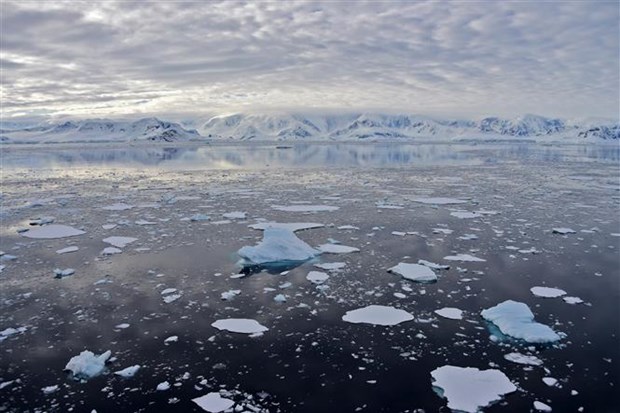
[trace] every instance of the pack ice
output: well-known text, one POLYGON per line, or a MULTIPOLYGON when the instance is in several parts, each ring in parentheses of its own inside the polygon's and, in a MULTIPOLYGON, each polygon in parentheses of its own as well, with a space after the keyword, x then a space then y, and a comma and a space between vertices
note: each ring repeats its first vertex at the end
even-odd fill
POLYGON ((531 287, 530 292, 531 290, 532 294, 538 297, 547 298, 556 298, 567 294, 565 291, 558 288, 544 287, 541 286, 531 287))
POLYGON ((218 320, 211 324, 214 327, 220 330, 225 330, 230 332, 246 334, 254 334, 263 332, 268 331, 268 328, 260 324, 256 320, 250 319, 240 319, 230 318, 228 319, 222 319, 218 320))
POLYGON ((341 320, 351 323, 363 323, 376 325, 389 326, 396 325, 403 322, 413 320, 413 315, 403 310, 388 306, 376 305, 371 305, 369 306, 349 311, 348 310, 341 320))
POLYGON ((395 266, 388 269, 388 272, 394 273, 400 275, 404 278, 410 280, 418 282, 432 282, 437 281, 437 276, 432 269, 426 266, 420 264, 400 263, 395 266))
POLYGON ((503 395, 516 391, 516 387, 502 371, 494 369, 482 370, 470 367, 460 367, 447 365, 436 369, 431 372, 434 387, 440 396, 448 400, 448 408, 455 411, 471 413, 479 412, 481 408, 485 407, 496 401, 500 401, 503 395))
POLYGON ((77 229, 70 226, 57 224, 50 224, 52 225, 47 225, 28 230, 28 231, 21 233, 21 235, 27 238, 40 239, 53 239, 62 238, 80 235, 85 234, 85 232, 77 229))
POLYGON ((65 370, 71 371, 74 378, 79 379, 88 379, 98 375, 105 369, 105 362, 111 357, 111 351, 109 350, 99 355, 95 355, 92 351, 84 350, 79 355, 71 358, 65 367, 65 370))
POLYGON ((245 264, 263 264, 280 262, 301 261, 306 261, 320 254, 320 251, 313 248, 300 239, 289 229, 274 227, 268 227, 264 229, 263 239, 257 246, 245 246, 238 250, 238 255, 243 258, 245 264))
POLYGON ((562 338, 548 326, 534 321, 534 315, 526 304, 510 300, 507 300, 493 307, 486 309, 481 312, 482 317, 496 325, 503 334, 532 343, 549 343, 558 341, 562 338))
POLYGON ((222 412, 231 408, 235 404, 232 400, 221 397, 219 393, 215 392, 212 392, 197 398, 192 399, 192 401, 205 411, 212 413, 217 413, 222 412))

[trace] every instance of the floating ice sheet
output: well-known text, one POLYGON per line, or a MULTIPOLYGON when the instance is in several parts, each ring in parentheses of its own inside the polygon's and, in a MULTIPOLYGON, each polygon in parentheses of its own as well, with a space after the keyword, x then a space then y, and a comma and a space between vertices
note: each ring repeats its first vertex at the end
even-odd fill
POLYGON ((432 282, 437 281, 437 276, 432 269, 426 266, 418 264, 404 263, 400 263, 395 266, 388 269, 388 271, 402 276, 403 278, 417 282, 432 282))
POLYGON ((127 237, 117 236, 114 236, 103 239, 103 242, 110 244, 115 247, 119 248, 123 248, 127 245, 133 242, 137 241, 137 238, 127 237))
POLYGON ((463 311, 457 308, 446 307, 444 308, 433 311, 437 314, 445 318, 456 320, 461 320, 462 318, 463 311))
POLYGON ((369 306, 349 311, 348 310, 341 320, 351 323, 363 323, 376 325, 389 326, 396 325, 403 322, 413 320, 413 315, 403 310, 388 306, 376 305, 371 305, 369 306))
POLYGON ((239 319, 231 318, 229 319, 224 319, 218 320, 211 324, 214 327, 220 330, 225 330, 230 332, 246 334, 250 334, 261 333, 269 330, 268 328, 260 324, 256 320, 250 319, 239 319))
POLYGON ((358 248, 347 246, 336 244, 323 244, 317 247, 318 250, 324 253, 335 254, 342 254, 356 252, 360 251, 358 248))
POLYGON ((539 366, 543 365, 543 361, 535 356, 525 355, 517 352, 513 352, 505 355, 504 356, 505 359, 514 363, 528 365, 539 366))
POLYGON ((65 367, 65 370, 71 371, 74 378, 79 379, 88 379, 98 375, 105 369, 105 362, 111 357, 111 351, 109 350, 99 355, 95 355, 92 351, 84 350, 79 355, 71 358, 65 367))
POLYGON ((442 205, 459 204, 467 203, 468 201, 453 198, 441 197, 429 197, 427 198, 421 197, 419 198, 414 198, 413 201, 416 202, 426 204, 442 205))
POLYGON ((125 378, 129 378, 134 376, 140 368, 142 366, 138 365, 134 365, 118 371, 113 372, 115 373, 114 374, 125 378))
POLYGON ((261 264, 293 261, 302 262, 311 259, 320 254, 320 251, 313 248, 297 237, 292 231, 282 228, 265 228, 263 235, 263 239, 257 246, 245 246, 238 250, 238 255, 242 257, 246 264, 253 264, 257 265, 261 264))
POLYGON ((315 284, 321 284, 328 280, 329 279, 329 275, 327 273, 318 271, 311 271, 307 274, 306 279, 315 284))
POLYGON ((290 205, 286 206, 278 205, 272 205, 271 207, 276 210, 280 211, 293 212, 326 212, 338 210, 339 208, 338 206, 320 205, 290 205))
POLYGON ((219 393, 212 392, 197 398, 192 399, 192 401, 205 411, 212 413, 217 413, 222 412, 229 409, 234 406, 235 402, 229 399, 222 398, 219 393))
POLYGON ((263 222, 250 225, 248 227, 259 230, 264 230, 270 228, 279 228, 288 230, 294 232, 302 230, 312 229, 317 228, 324 227, 324 224, 316 223, 288 223, 267 222, 263 222))
POLYGON ((85 234, 85 232, 67 225, 51 224, 52 225, 47 225, 28 230, 28 231, 21 233, 21 235, 27 238, 38 239, 53 239, 69 237, 85 234))
POLYGON ((452 261, 473 262, 484 262, 487 260, 480 258, 479 258, 469 254, 456 254, 458 255, 445 256, 444 259, 447 260, 452 261))
POLYGON ((541 286, 531 287, 530 292, 531 290, 532 294, 538 297, 549 298, 556 298, 567 294, 565 291, 558 288, 544 287, 541 286))
POLYGON ((493 307, 486 309, 481 312, 482 317, 496 325, 503 334, 532 343, 550 343, 558 341, 562 338, 548 326, 534 321, 534 316, 529 307, 524 303, 508 300, 493 307))

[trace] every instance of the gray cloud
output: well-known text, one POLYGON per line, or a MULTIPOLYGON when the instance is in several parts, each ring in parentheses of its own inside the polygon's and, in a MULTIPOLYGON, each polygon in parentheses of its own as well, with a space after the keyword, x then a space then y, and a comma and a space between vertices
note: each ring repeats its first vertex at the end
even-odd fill
POLYGON ((560 116, 617 116, 619 109, 618 3, 614 2, 343 2, 109 2, 47 2, 2 1, 1 57, 4 115, 25 111, 95 115, 125 114, 135 112, 200 112, 254 108, 328 108, 385 109, 423 113, 465 114, 469 115, 537 113, 560 116))

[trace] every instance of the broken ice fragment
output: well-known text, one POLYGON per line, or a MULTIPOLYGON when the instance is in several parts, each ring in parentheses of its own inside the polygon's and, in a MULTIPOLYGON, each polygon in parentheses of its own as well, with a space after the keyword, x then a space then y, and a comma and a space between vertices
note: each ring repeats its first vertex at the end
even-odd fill
POLYGON ((314 264, 315 267, 325 270, 330 271, 337 271, 342 269, 347 266, 345 262, 333 262, 331 263, 324 263, 314 264))
POLYGON ((127 378, 133 377, 140 368, 142 366, 138 365, 134 365, 124 369, 114 372, 114 374, 122 377, 127 378))
POLYGON ((190 221, 195 222, 206 221, 210 220, 210 217, 208 215, 202 214, 196 214, 190 217, 190 221))
POLYGON ((223 214, 223 217, 229 219, 246 219, 246 212, 237 211, 233 211, 233 212, 223 214))
POLYGON ((235 296, 240 294, 241 292, 241 290, 231 290, 221 293, 221 299, 224 300, 232 300, 235 296))
POLYGON ((307 274, 306 279, 315 284, 321 284, 328 280, 329 279, 329 275, 328 274, 324 272, 315 271, 311 271, 307 274))
POLYGON ((457 308, 454 308, 447 307, 433 311, 437 314, 445 318, 457 320, 461 320, 463 311, 457 308))
POLYGON ((256 320, 250 319, 239 319, 231 318, 229 319, 222 319, 218 320, 211 324, 214 327, 220 330, 225 330, 230 332, 248 334, 262 333, 263 332, 268 331, 268 328, 259 324, 256 320))
POLYGON ((69 268, 62 270, 57 268, 57 269, 54 270, 55 278, 60 279, 74 274, 75 272, 75 270, 71 268, 69 268))
POLYGON ((530 289, 531 293, 537 297, 550 298, 556 298, 565 295, 566 293, 565 291, 557 288, 554 288, 537 286, 530 289))
POLYGON ((264 230, 268 228, 277 228, 286 229, 295 232, 297 231, 311 229, 324 227, 324 224, 316 223, 288 223, 266 222, 249 225, 249 227, 255 229, 260 230, 264 230))
POLYGON ((334 211, 340 208, 336 206, 322 205, 291 205, 287 206, 275 205, 270 206, 276 210, 280 211, 293 212, 317 212, 334 211))
POLYGON ((101 255, 111 255, 118 254, 122 253, 122 250, 118 248, 114 247, 107 247, 102 250, 101 255))
POLYGON ((552 231, 553 233, 558 234, 564 235, 569 234, 575 234, 576 232, 576 231, 570 228, 566 228, 563 227, 559 228, 553 228, 552 231))
POLYGON ((236 403, 230 399, 222 398, 219 393, 211 392, 206 395, 196 398, 192 399, 192 401, 205 411, 212 413, 219 413, 229 409, 236 403))
POLYGON ((563 297, 563 299, 566 303, 574 305, 575 304, 580 304, 584 302, 581 298, 577 297, 570 297, 566 296, 568 297, 563 297))
POLYGON ((128 210, 134 208, 134 207, 135 206, 124 203, 118 203, 102 207, 101 209, 105 210, 114 211, 121 211, 128 210))
POLYGON ((539 401, 534 401, 533 406, 534 404, 534 409, 538 411, 549 412, 553 411, 552 410, 552 408, 548 405, 539 401))
POLYGON ((59 390, 59 386, 57 385, 54 385, 50 386, 44 387, 40 390, 42 390, 44 394, 50 394, 55 392, 59 390))
POLYGON ((418 264, 400 263, 386 271, 397 274, 402 276, 403 278, 417 282, 433 282, 437 281, 437 276, 432 269, 426 266, 418 264))
POLYGON ((160 383, 156 386, 156 390, 159 391, 166 391, 170 389, 170 383, 167 381, 165 381, 160 383))
POLYGON ((501 399, 503 395, 516 391, 516 387, 502 371, 494 369, 480 370, 476 368, 445 365, 431 372, 433 386, 441 397, 448 399, 448 408, 454 411, 473 413, 479 412, 481 408, 485 407, 501 399))
POLYGON ((79 380, 82 379, 86 380, 100 374, 105 368, 105 362, 111 357, 111 351, 109 350, 99 355, 95 355, 92 351, 84 350, 79 355, 71 358, 65 367, 65 370, 71 371, 74 378, 79 380))
POLYGON ((127 245, 135 241, 137 241, 137 238, 127 237, 117 236, 114 236, 103 239, 103 242, 110 244, 115 247, 119 248, 123 248, 127 245))
POLYGON ((431 197, 425 198, 421 197, 419 198, 414 198, 413 201, 416 202, 426 204, 441 205, 458 204, 467 203, 468 201, 453 198, 441 197, 431 197))
POLYGON ((56 251, 57 254, 63 254, 75 252, 79 250, 80 249, 76 246, 70 246, 65 248, 57 250, 56 251))
POLYGON ((420 259, 419 259, 417 263, 428 267, 434 270, 446 270, 450 269, 450 265, 443 265, 420 259))
POLYGON ((469 254, 456 254, 458 255, 448 256, 444 257, 445 260, 453 261, 472 262, 484 262, 487 260, 480 258, 476 257, 469 254))
POLYGON ((335 254, 340 254, 356 252, 361 251, 357 248, 348 246, 333 244, 324 244, 317 247, 318 250, 324 253, 335 254))
POLYGON ((320 251, 313 248, 297 237, 292 231, 282 228, 265 228, 263 235, 263 239, 257 246, 245 246, 238 250, 238 255, 242 257, 245 265, 274 263, 283 262, 302 262, 311 259, 320 254, 320 251))
POLYGON ((505 359, 514 363, 528 365, 539 366, 543 365, 543 361, 537 357, 528 355, 524 355, 516 352, 512 352, 505 355, 504 356, 505 359))
POLYGON ((85 234, 85 232, 69 226, 63 225, 53 224, 51 225, 47 225, 28 230, 28 231, 21 233, 21 235, 27 238, 38 239, 53 239, 62 238, 80 235, 85 234))
POLYGON ((370 305, 370 306, 348 311, 346 313, 342 318, 343 321, 351 323, 362 323, 386 326, 391 326, 414 319, 413 315, 403 310, 392 307, 379 305, 370 305))
POLYGON ((529 307, 524 303, 508 300, 493 307, 486 309, 481 312, 482 317, 496 325, 503 334, 532 343, 549 343, 558 341, 562 338, 548 326, 534 321, 534 316, 529 307))

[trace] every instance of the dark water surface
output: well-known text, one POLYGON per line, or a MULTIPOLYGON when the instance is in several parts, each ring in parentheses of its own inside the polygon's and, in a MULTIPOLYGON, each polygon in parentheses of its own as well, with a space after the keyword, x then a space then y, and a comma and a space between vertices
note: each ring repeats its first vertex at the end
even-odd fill
POLYGON ((3 148, 0 250, 17 258, 0 262, 0 328, 27 327, 0 342, 0 383, 13 382, 0 389, 0 411, 19 412, 202 411, 190 400, 221 388, 242 392, 232 396, 273 412, 424 412, 450 411, 432 388, 430 372, 444 365, 501 369, 519 389, 484 412, 529 412, 538 400, 561 412, 620 412, 620 237, 619 146, 465 145, 334 144, 302 145, 279 149, 270 145, 161 148, 3 148), (320 256, 282 275, 263 272, 239 279, 238 248, 259 242, 263 233, 247 227, 261 219, 280 222, 318 222, 326 226, 296 233, 312 247, 334 240, 360 249, 359 253, 320 256), (527 303, 538 320, 567 335, 556 345, 532 345, 514 340, 494 341, 480 311, 508 299, 527 303), (341 318, 346 311, 373 304, 387 305, 409 311, 416 319, 391 327, 345 323, 341 318), (114 358, 105 373, 80 384, 62 370, 70 358, 87 349, 98 354, 110 349, 114 358), (27 239, 16 231, 42 215, 86 231, 85 235, 60 239, 27 239), (450 265, 433 284, 415 284, 385 270, 401 262, 415 263, 419 259, 450 265), (252 318, 270 329, 258 338, 218 330, 210 324, 222 318, 252 318), (347 262, 343 271, 332 273, 323 290, 304 278, 317 262, 347 262), (585 303, 570 306, 562 298, 536 298, 529 290, 535 286, 559 287, 585 303), (303 203, 338 206, 336 211, 311 213, 278 211, 271 206, 303 203), (108 236, 137 237, 117 255, 101 256, 108 236), (511 363, 502 356, 514 351, 542 358, 542 368, 511 363), (413 201, 428 196, 460 198, 465 204, 432 206, 413 201), (463 320, 449 320, 433 313, 444 306, 465 310, 463 320), (483 258, 485 262, 448 262, 443 257, 464 252, 483 258), (498 212, 463 220, 449 214, 457 210, 498 212), (143 366, 133 378, 124 379, 111 373, 136 364, 143 366), (175 287, 183 296, 167 305, 159 292, 175 287), (54 280, 53 269, 75 268, 75 275, 54 280), (121 201, 134 207, 120 212, 101 208, 121 201), (225 220, 223 213, 247 211, 247 219, 225 220), (80 247, 78 252, 60 255, 54 252, 71 244, 80 247), (210 215, 210 222, 193 222, 187 219, 196 214, 210 215), (554 227, 571 227, 576 234, 552 234, 554 227), (242 292, 226 302, 219 295, 231 289, 242 292), (45 395, 40 388, 57 384, 60 390, 45 395), (544 376, 559 379, 553 388, 541 381, 544 376), (171 390, 157 392, 156 386, 167 380, 171 390), (286 303, 273 301, 276 294, 286 294, 286 303), (165 344, 165 338, 178 335, 178 342, 165 344), (453 230, 451 234, 437 233, 436 228, 453 230), (123 322, 131 325, 125 329, 114 328, 123 322), (359 229, 337 229, 348 224, 359 229), (459 238, 473 233, 478 239, 459 238), (412 233, 401 237, 392 231, 412 233), (521 253, 532 248, 538 253, 521 253))

